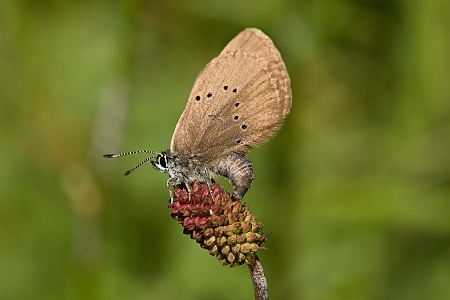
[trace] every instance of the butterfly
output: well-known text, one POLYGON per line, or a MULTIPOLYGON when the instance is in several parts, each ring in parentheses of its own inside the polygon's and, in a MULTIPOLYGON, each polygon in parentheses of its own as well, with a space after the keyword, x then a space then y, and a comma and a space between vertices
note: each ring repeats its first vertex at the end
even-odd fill
POLYGON ((226 178, 233 186, 233 199, 241 200, 250 187, 254 177, 254 173, 251 161, 244 155, 251 149, 266 141, 280 129, 291 108, 292 94, 288 72, 279 52, 269 37, 257 28, 247 28, 230 41, 218 56, 205 66, 196 79, 185 108, 175 128, 169 149, 159 153, 145 150, 116 154, 105 154, 104 157, 111 158, 142 152, 154 154, 124 174, 128 175, 149 160, 155 170, 170 175, 167 184, 172 200, 171 186, 182 183, 188 187, 195 181, 211 184, 214 178, 221 176, 226 178))

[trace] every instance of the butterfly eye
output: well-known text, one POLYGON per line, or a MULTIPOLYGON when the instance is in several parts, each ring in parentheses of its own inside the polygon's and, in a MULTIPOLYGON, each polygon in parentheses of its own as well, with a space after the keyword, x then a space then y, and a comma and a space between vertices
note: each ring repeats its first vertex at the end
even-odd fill
POLYGON ((167 159, 166 155, 160 155, 159 157, 158 155, 157 161, 158 159, 158 164, 164 169, 168 168, 167 167, 167 159))

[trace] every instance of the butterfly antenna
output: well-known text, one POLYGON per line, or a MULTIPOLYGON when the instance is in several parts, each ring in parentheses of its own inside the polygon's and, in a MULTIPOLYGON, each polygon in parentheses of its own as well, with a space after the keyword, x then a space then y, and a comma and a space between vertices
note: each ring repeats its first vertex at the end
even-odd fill
POLYGON ((151 159, 157 156, 152 156, 147 158, 146 159, 131 169, 127 170, 124 174, 126 176, 130 174, 135 170, 151 159))
POLYGON ((147 153, 158 154, 158 153, 153 151, 147 150, 137 150, 139 151, 134 151, 122 153, 114 154, 104 154, 103 157, 108 158, 115 158, 123 156, 132 154, 147 153))
MULTIPOLYGON (((134 154, 145 153, 158 154, 160 153, 148 150, 137 150, 139 151, 134 151, 122 153, 114 154, 104 154, 103 157, 108 158, 115 158, 127 155, 134 154)), ((135 170, 151 159, 156 157, 156 155, 154 155, 147 158, 143 161, 131 169, 127 170, 124 174, 126 176, 130 174, 135 170)))

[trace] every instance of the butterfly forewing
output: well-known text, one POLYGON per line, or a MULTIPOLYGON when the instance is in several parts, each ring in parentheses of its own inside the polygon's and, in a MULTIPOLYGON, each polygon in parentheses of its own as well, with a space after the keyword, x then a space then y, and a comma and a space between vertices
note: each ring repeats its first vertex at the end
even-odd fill
POLYGON ((266 140, 276 132, 280 127, 291 106, 291 93, 289 77, 284 64, 278 51, 269 38, 258 29, 246 29, 233 39, 224 49, 219 56, 212 60, 202 71, 198 76, 190 95, 185 109, 179 120, 172 137, 171 150, 180 154, 202 156, 206 160, 235 152, 245 153, 249 148, 253 147, 266 140))

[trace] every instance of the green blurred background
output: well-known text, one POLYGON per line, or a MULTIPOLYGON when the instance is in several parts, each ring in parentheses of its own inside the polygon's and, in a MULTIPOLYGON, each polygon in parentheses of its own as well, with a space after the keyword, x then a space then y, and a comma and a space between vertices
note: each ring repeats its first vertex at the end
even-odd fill
POLYGON ((265 267, 271 299, 450 299, 450 2, 445 0, 397 1, 254 0, 250 1, 37 1, 1 0, 0 11, 0 299, 252 299, 253 293, 247 267, 226 268, 182 232, 182 227, 169 217, 166 176, 155 172, 147 164, 126 178, 122 173, 146 157, 137 155, 114 160, 103 159, 101 154, 142 149, 165 151, 198 72, 244 27, 259 27, 273 39, 283 56, 292 79, 293 107, 282 131, 268 143, 250 153, 256 173, 254 184, 244 199, 271 235, 260 257, 265 267))

